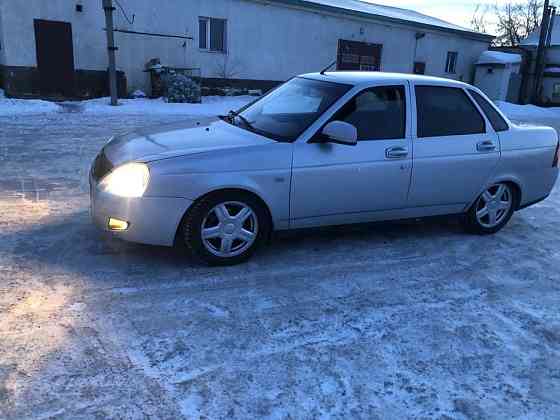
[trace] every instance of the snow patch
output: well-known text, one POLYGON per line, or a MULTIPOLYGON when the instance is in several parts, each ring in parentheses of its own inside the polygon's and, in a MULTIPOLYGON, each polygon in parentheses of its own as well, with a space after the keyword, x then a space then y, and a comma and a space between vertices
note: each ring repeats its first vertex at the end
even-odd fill
POLYGON ((482 53, 477 62, 477 64, 518 64, 522 62, 522 59, 521 55, 517 54, 506 53, 497 51, 486 51, 482 53))
POLYGON ((560 108, 544 108, 533 105, 519 105, 507 102, 500 101, 496 101, 496 105, 511 119, 517 120, 518 119, 525 120, 555 118, 560 118, 560 108))
POLYGON ((228 97, 214 96, 202 97, 202 104, 174 103, 166 103, 162 98, 156 99, 119 99, 119 106, 111 107, 109 98, 100 98, 82 102, 84 113, 100 115, 129 114, 172 115, 213 116, 227 114, 228 111, 239 109, 256 98, 249 96, 228 97))
POLYGON ((6 98, 4 90, 0 89, 0 116, 7 116, 26 115, 58 112, 62 109, 56 104, 51 102, 40 100, 16 99, 12 99, 6 98))

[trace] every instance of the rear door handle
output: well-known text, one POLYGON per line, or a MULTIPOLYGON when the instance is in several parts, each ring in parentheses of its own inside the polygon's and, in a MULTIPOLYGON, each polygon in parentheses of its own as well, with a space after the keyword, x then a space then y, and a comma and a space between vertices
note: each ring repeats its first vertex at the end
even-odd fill
POLYGON ((385 150, 385 154, 387 159, 400 159, 404 158, 408 156, 408 150, 404 147, 392 147, 385 150))
POLYGON ((485 140, 487 141, 484 141, 477 143, 477 151, 482 152, 492 151, 496 149, 496 146, 493 141, 489 140, 485 140))

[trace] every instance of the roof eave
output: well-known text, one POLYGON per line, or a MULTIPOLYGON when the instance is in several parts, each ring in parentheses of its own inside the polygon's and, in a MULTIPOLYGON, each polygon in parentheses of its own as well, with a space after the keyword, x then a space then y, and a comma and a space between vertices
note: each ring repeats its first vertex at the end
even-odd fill
POLYGON ((462 30, 435 25, 432 25, 414 21, 390 17, 378 14, 365 12, 327 5, 314 3, 304 0, 264 0, 265 2, 274 3, 279 3, 308 8, 326 11, 333 13, 343 14, 368 19, 374 19, 379 20, 422 28, 457 34, 476 40, 487 42, 491 42, 494 40, 495 36, 487 34, 462 30))

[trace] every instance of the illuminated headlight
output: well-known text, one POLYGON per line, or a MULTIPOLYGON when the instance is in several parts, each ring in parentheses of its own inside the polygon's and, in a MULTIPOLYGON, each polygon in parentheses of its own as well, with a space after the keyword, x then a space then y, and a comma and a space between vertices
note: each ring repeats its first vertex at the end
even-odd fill
POLYGON ((117 168, 103 179, 99 186, 104 191, 118 196, 130 198, 141 197, 144 193, 148 185, 150 175, 147 165, 139 163, 128 163, 117 168))

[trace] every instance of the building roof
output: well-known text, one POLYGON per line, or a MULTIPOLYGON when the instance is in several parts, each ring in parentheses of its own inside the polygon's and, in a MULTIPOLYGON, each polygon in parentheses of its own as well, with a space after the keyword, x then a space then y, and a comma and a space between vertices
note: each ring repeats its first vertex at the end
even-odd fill
MULTIPOLYGON (((560 15, 556 15, 554 21, 554 25, 552 30, 551 41, 551 46, 560 46, 560 15)), ((540 37, 540 27, 539 27, 534 31, 524 40, 519 44, 522 46, 533 47, 537 47, 539 43, 540 37)))
POLYGON ((359 0, 268 0, 273 2, 319 9, 336 13, 341 13, 359 16, 367 18, 375 18, 403 24, 411 24, 428 29, 435 29, 458 33, 490 42, 494 36, 473 31, 472 29, 467 28, 430 16, 412 10, 389 6, 381 5, 359 0))
POLYGON ((491 64, 501 64, 505 65, 510 64, 518 64, 522 62, 522 56, 519 54, 508 53, 497 51, 486 51, 481 54, 476 64, 478 65, 491 64))

